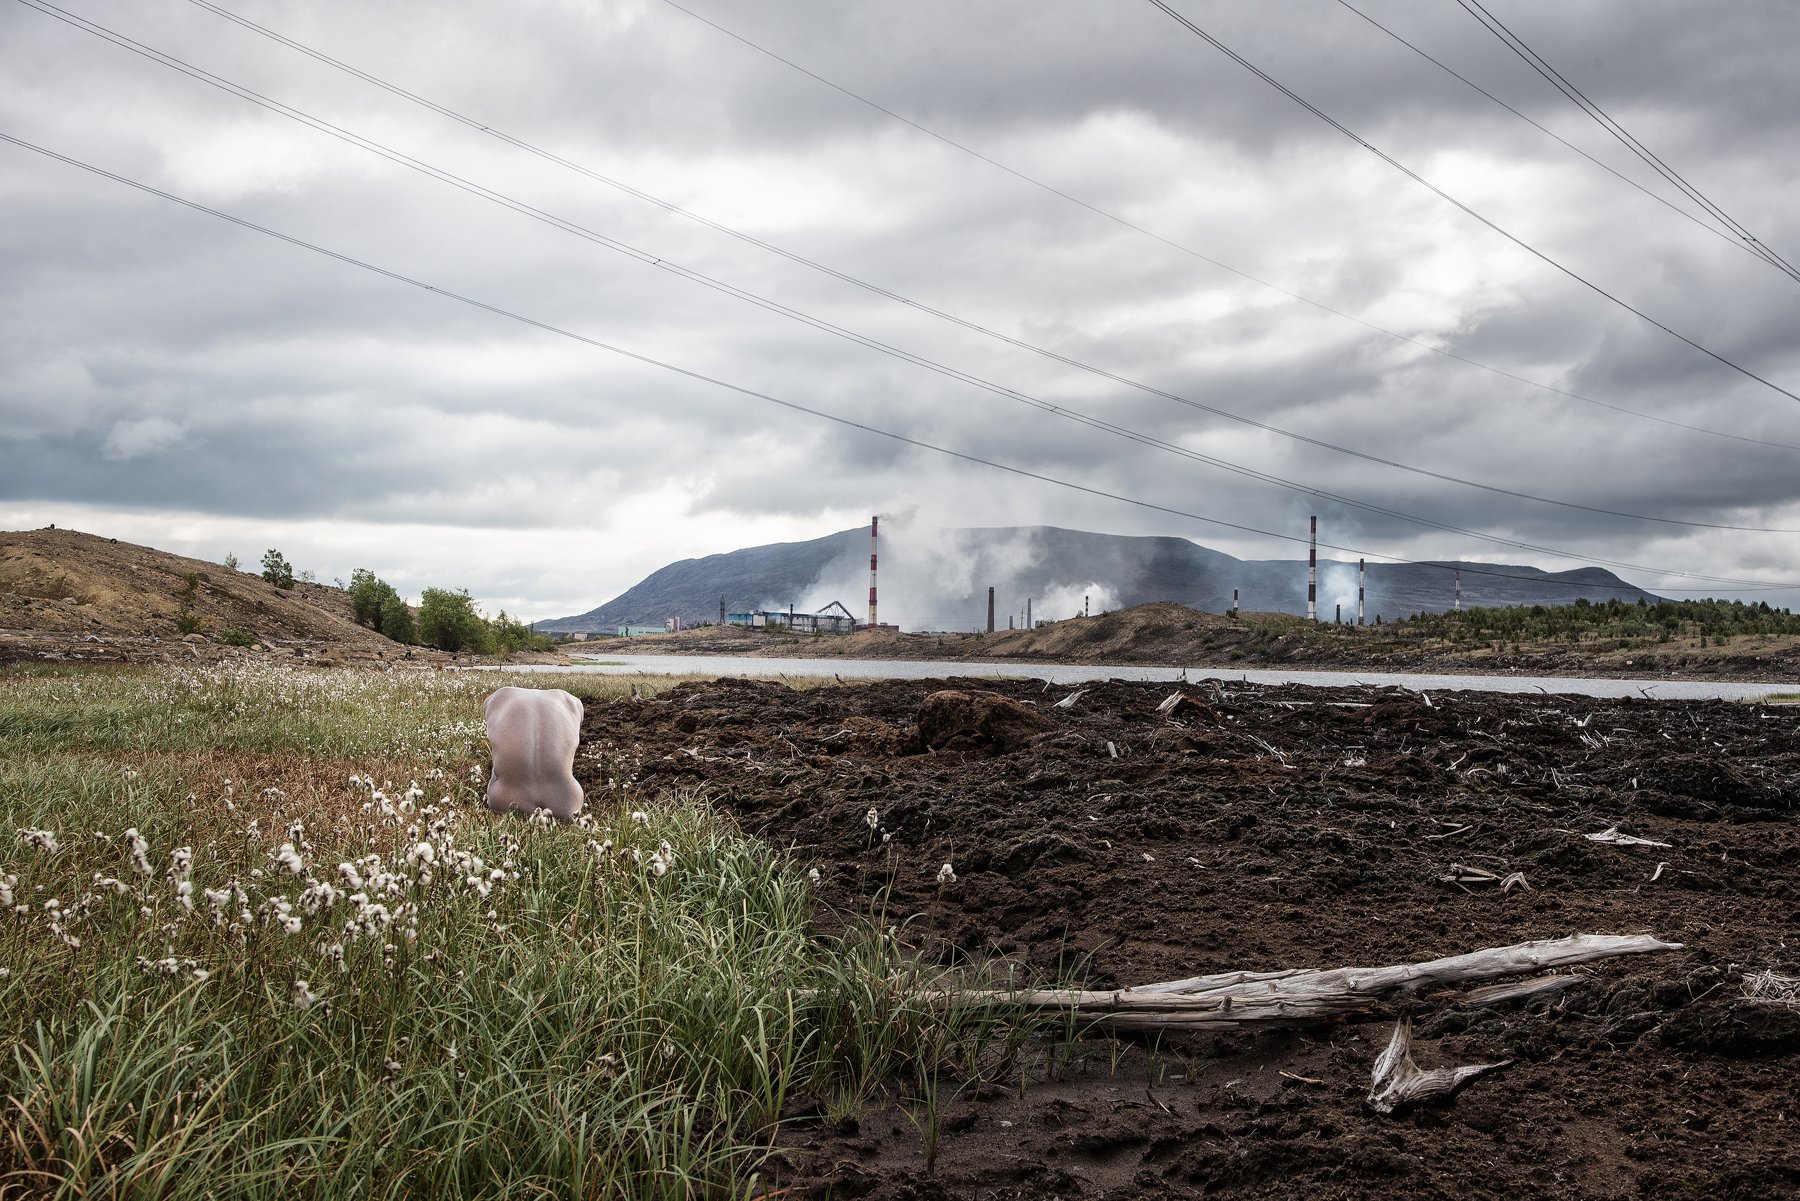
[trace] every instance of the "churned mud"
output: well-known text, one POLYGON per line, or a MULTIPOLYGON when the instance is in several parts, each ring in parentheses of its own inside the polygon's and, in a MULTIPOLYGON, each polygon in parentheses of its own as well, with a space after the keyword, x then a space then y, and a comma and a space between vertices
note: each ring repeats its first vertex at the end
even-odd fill
POLYGON ((1685 949, 1577 967, 1578 983, 1552 994, 1475 1010, 1436 994, 1401 998, 1355 1018, 1291 1030, 1108 1038, 1097 1031, 984 1074, 942 1079, 933 1108, 900 1083, 892 1100, 848 1122, 798 1100, 769 1167, 785 1195, 856 1197, 1771 1197, 1800 1195, 1800 1002, 1781 1002, 1781 983, 1800 976, 1800 707, 1305 687, 906 681, 796 691, 778 684, 720 679, 647 699, 588 703, 577 772, 592 791, 617 778, 697 790, 819 874, 822 915, 883 911, 928 958, 993 974, 1112 987, 1227 970, 1393 964, 1573 933, 1651 933, 1685 949), (1421 1067, 1513 1060, 1445 1102, 1383 1118, 1363 1104, 1372 1065, 1400 1012, 1413 1014, 1421 1067), (1592 841, 1608 829, 1668 846, 1592 841))

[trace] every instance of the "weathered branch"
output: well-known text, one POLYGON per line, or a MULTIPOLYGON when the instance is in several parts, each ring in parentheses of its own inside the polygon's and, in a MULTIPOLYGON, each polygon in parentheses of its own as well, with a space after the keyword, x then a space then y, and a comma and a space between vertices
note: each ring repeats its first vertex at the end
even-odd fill
POLYGON ((1511 1061, 1427 1070, 1419 1069, 1410 1054, 1411 1018, 1403 1018, 1397 1024, 1389 1044, 1374 1065, 1368 1103, 1377 1113, 1390 1114, 1401 1108, 1451 1094, 1469 1080, 1484 1073, 1508 1066, 1511 1061))
MULTIPOLYGON (((1649 935, 1580 935, 1482 950, 1415 964, 1323 970, 1297 969, 1258 973, 1238 971, 1110 991, 1070 990, 967 991, 939 995, 939 999, 955 1004, 1005 1003, 1040 1012, 1067 1012, 1123 1030, 1193 1029, 1260 1025, 1295 1025, 1370 1010, 1378 1002, 1401 991, 1500 978, 1623 955, 1680 949, 1681 944, 1663 942, 1649 935)), ((1470 1004, 1486 1004, 1562 985, 1550 977, 1522 984, 1476 990, 1463 999, 1470 1004)))

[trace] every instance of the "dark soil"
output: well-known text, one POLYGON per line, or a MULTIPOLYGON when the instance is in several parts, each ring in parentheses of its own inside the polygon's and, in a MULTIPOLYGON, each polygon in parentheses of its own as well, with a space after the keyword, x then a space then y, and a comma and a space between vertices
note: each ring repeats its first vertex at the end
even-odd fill
POLYGON ((595 791, 617 776, 699 790, 820 875, 826 913, 867 913, 880 902, 926 956, 951 964, 1010 963, 1024 976, 1112 987, 1226 970, 1390 964, 1575 933, 1651 933, 1686 949, 1596 963, 1558 993, 1478 1010, 1437 994, 1396 999, 1358 1019, 1297 1030, 1076 1040, 1030 1071, 941 1084, 939 1148, 927 1162, 928 1111, 903 1096, 836 1126, 798 1106, 771 1166, 788 1195, 859 1197, 1783 1197, 1800 1195, 1800 1009, 1745 999, 1746 972, 1800 976, 1800 707, 1240 685, 1181 687, 1182 702, 1161 714, 1171 685, 1101 684, 1057 708, 1071 690, 1030 682, 905 681, 796 691, 777 684, 722 679, 643 700, 589 703, 578 772, 595 791), (1381 1118, 1362 1102, 1396 1012, 1413 1013, 1421 1067, 1513 1060, 1444 1103, 1381 1118), (1454 865, 1525 875, 1530 890, 1445 882, 1454 865), (1611 827, 1672 845, 1620 847, 1582 837, 1611 827))

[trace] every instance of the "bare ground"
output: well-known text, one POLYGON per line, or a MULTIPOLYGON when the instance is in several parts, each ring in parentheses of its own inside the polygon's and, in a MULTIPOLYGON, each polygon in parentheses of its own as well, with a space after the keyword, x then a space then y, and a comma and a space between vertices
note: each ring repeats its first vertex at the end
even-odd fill
POLYGON ((825 914, 884 912, 929 959, 1109 987, 1224 970, 1405 962, 1574 932, 1652 933, 1685 949, 1593 965, 1557 995, 1472 1010, 1438 994, 1395 998, 1351 1019, 1284 1032, 1085 1039, 940 1080, 935 1154, 932 1110, 905 1086, 856 1122, 799 1098, 769 1168, 788 1195, 881 1197, 1776 1197, 1800 1193, 1796 1070, 1800 1068, 1800 1005, 1747 999, 1747 979, 1800 977, 1800 710, 1792 707, 1290 687, 1187 687, 1173 715, 1158 713, 1170 685, 1100 684, 1058 709, 1069 690, 1028 683, 898 682, 804 690, 723 679, 645 700, 589 703, 578 773, 593 791, 618 778, 698 790, 820 875, 825 914), (1363 1103, 1372 1063, 1401 1012, 1416 1014, 1421 1066, 1513 1060, 1444 1104, 1381 1118, 1363 1103), (1446 881, 1460 866, 1525 875, 1529 890, 1446 881), (1611 827, 1670 846, 1619 846, 1584 838, 1611 827))

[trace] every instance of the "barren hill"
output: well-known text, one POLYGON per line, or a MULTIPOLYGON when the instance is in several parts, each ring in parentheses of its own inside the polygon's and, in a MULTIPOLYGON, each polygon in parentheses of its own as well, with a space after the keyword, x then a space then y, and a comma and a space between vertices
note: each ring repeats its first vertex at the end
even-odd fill
POLYGON ((180 640, 183 612, 194 632, 210 640, 230 631, 243 631, 259 643, 374 658, 404 653, 397 645, 354 622, 348 595, 335 588, 301 582, 282 590, 254 574, 142 546, 72 530, 0 531, 0 629, 17 638, 24 633, 81 638, 180 640))
MULTIPOLYGON (((1117 535, 1044 526, 933 530, 884 526, 880 549, 882 617, 910 630, 975 630, 985 626, 988 587, 995 588, 998 625, 1021 619, 1029 598, 1035 619, 1062 619, 1090 608, 1094 612, 1171 601, 1208 613, 1230 610, 1235 594, 1241 611, 1306 612, 1306 561, 1243 560, 1179 537, 1117 535)), ((814 611, 837 599, 859 614, 868 579, 869 535, 864 526, 804 542, 765 545, 667 564, 622 594, 583 614, 537 623, 544 632, 612 632, 619 625, 661 625, 672 616, 685 625, 718 620, 721 604, 734 613, 761 608, 814 611)), ((1419 612, 1442 612, 1455 606, 1460 570, 1463 607, 1573 603, 1577 598, 1655 602, 1658 598, 1597 567, 1551 572, 1528 566, 1449 561, 1368 564, 1366 611, 1393 619, 1419 612)), ((1355 562, 1319 562, 1318 614, 1329 621, 1342 612, 1354 620, 1358 582, 1355 562)))

